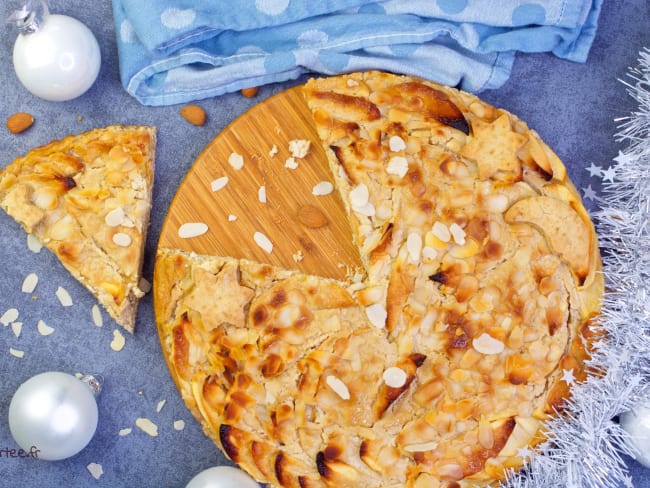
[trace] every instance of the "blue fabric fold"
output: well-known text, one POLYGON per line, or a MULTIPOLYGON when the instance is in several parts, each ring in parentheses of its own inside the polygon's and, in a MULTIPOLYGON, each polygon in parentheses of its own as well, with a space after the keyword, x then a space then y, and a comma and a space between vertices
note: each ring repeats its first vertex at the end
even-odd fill
POLYGON ((595 35, 602 0, 419 0, 327 0, 323 1, 271 0, 194 1, 190 0, 113 0, 121 80, 127 92, 146 105, 172 105, 215 96, 249 87, 294 79, 307 72, 330 74, 375 69, 419 76, 474 92, 497 88, 508 79, 516 53, 550 52, 559 57, 577 62, 585 62, 595 35))

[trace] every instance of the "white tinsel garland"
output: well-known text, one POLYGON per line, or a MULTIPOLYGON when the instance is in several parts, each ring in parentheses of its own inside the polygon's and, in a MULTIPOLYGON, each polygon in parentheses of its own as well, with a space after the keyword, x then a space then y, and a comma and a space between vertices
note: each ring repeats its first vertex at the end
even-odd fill
POLYGON ((606 290, 601 321, 598 326, 596 348, 588 365, 591 375, 586 382, 574 385, 565 416, 554 419, 548 425, 548 440, 537 449, 523 472, 511 474, 505 485, 514 488, 580 487, 591 488, 633 486, 622 455, 634 455, 629 436, 614 419, 618 415, 650 399, 650 49, 641 51, 638 65, 630 70, 631 81, 625 82, 629 93, 638 103, 639 109, 621 121, 616 141, 627 145, 615 159, 613 182, 603 184, 603 197, 598 199, 600 210, 594 214, 602 252, 606 290))

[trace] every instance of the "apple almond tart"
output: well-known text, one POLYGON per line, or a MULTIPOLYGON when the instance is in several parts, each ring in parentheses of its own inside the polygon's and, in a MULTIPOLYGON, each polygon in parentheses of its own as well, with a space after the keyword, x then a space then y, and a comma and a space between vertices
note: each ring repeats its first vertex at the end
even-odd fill
POLYGON ((58 257, 65 268, 92 293, 116 322, 130 332, 134 332, 138 303, 145 293, 139 288, 152 199, 156 143, 156 128, 144 126, 109 126, 70 136, 33 149, 0 171, 0 207, 58 257))
POLYGON ((302 92, 327 155, 332 179, 343 200, 366 273, 361 280, 338 281, 248 260, 159 248, 155 266, 154 302, 162 347, 172 375, 188 407, 225 454, 260 482, 283 487, 479 487, 504 478, 507 469, 521 467, 531 447, 544 439, 544 422, 559 412, 574 380, 585 380, 592 320, 598 315, 603 286, 597 238, 592 223, 560 159, 518 117, 480 101, 476 96, 420 79, 377 72, 369 72, 309 80, 302 92))

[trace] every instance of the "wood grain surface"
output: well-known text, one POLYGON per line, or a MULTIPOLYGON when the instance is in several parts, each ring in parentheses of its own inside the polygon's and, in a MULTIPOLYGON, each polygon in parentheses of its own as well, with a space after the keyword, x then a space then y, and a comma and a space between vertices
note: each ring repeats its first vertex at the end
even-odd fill
POLYGON ((312 195, 312 187, 323 181, 333 182, 325 154, 298 86, 272 97, 253 107, 225 128, 201 153, 183 180, 171 205, 161 231, 159 246, 212 255, 244 258, 330 278, 344 279, 351 269, 361 267, 359 255, 353 243, 343 204, 336 190, 325 196, 312 195), (312 142, 307 157, 296 159, 298 167, 294 169, 285 168, 285 161, 290 157, 289 140, 305 139, 312 142), (208 231, 200 236, 189 238, 179 237, 180 226, 190 222, 207 223, 208 231), (316 207, 326 219, 326 224, 315 229, 309 219, 299 218, 306 206, 316 207), (274 245, 271 253, 265 251, 252 238, 257 231, 266 235, 274 245), (240 154, 245 162, 238 171, 228 163, 232 153, 240 154), (211 182, 225 176, 229 179, 227 185, 218 191, 212 191, 211 182), (266 188, 266 203, 259 202, 258 193, 261 186, 266 188), (270 155, 275 145, 278 154, 270 155))

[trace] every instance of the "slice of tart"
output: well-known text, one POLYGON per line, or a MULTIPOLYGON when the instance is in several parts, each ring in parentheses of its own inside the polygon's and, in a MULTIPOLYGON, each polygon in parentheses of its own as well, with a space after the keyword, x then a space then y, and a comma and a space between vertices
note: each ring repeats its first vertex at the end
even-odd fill
POLYGON ((130 332, 134 331, 138 303, 144 292, 139 288, 145 243, 151 205, 156 141, 156 130, 152 127, 128 126, 109 126, 65 138, 34 149, 16 160, 0 172, 0 206, 28 232, 34 235, 51 251, 56 254, 66 269, 95 295, 98 301, 117 322, 130 332))

